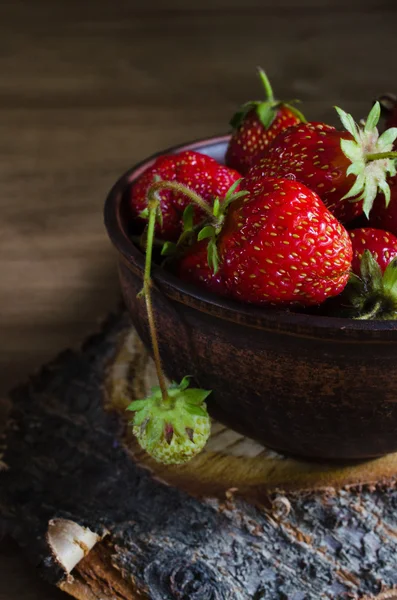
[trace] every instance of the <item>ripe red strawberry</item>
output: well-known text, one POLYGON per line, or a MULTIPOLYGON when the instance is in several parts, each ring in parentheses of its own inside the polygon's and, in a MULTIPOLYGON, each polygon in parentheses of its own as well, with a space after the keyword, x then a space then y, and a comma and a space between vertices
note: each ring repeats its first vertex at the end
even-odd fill
POLYGON ((369 250, 380 267, 383 274, 391 260, 397 256, 397 237, 383 230, 371 228, 361 228, 349 231, 352 242, 353 251, 352 270, 356 275, 360 276, 361 270, 361 260, 365 250, 369 250))
POLYGON ((377 102, 371 110, 365 125, 358 127, 350 115, 337 108, 338 113, 347 131, 341 132, 330 126, 323 123, 309 123, 297 125, 280 134, 267 151, 253 166, 247 175, 246 187, 252 188, 258 180, 260 185, 263 177, 283 177, 291 175, 317 193, 332 213, 343 223, 347 223, 364 211, 368 217, 378 190, 383 193, 387 203, 390 196, 390 190, 386 180, 388 174, 395 175, 396 169, 391 154, 393 143, 397 136, 397 128, 388 129, 380 137, 376 126, 380 116, 380 106, 377 102))
MULTIPOLYGON (((241 178, 240 174, 233 170, 220 164, 212 158, 194 151, 187 150, 178 154, 161 156, 155 162, 153 166, 148 168, 130 188, 130 206, 133 222, 142 228, 146 220, 140 215, 147 208, 147 190, 158 177, 163 180, 182 183, 199 194, 210 205, 216 197, 222 198, 234 182, 241 178)), ((163 189, 160 193, 162 222, 156 223, 156 235, 163 240, 175 241, 179 238, 183 227, 182 217, 185 209, 190 203, 185 194, 163 189)), ((204 215, 202 211, 195 206, 195 222, 199 221, 204 215)))
POLYGON ((207 244, 204 239, 190 247, 177 261, 175 267, 175 274, 182 280, 208 290, 216 294, 224 296, 227 292, 225 286, 221 269, 215 273, 209 265, 207 255, 207 244))
POLYGON ((251 194, 230 204, 225 220, 217 239, 220 262, 225 283, 230 295, 242 301, 258 304, 268 303, 290 305, 314 305, 340 293, 348 281, 352 255, 352 245, 347 231, 326 208, 316 193, 299 183, 288 179, 267 178, 263 180, 251 194))
POLYGON ((302 114, 293 106, 274 99, 272 89, 269 81, 263 70, 259 69, 259 73, 267 98, 263 101, 252 101, 245 103, 229 122, 233 129, 232 137, 229 143, 226 155, 226 164, 242 173, 246 174, 251 165, 280 132, 289 127, 305 120, 302 114))

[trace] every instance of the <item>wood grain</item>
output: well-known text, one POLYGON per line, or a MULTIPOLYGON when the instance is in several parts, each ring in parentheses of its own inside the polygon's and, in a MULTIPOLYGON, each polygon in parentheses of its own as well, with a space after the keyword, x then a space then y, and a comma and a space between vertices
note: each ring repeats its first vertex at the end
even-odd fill
MULTIPOLYGON (((226 131, 229 116, 240 102, 260 94, 253 70, 258 62, 267 69, 280 96, 302 98, 309 118, 333 118, 332 105, 339 104, 359 117, 367 112, 370 101, 380 92, 397 90, 395 63, 397 44, 395 33, 396 7, 394 0, 328 0, 324 2, 284 0, 203 0, 199 3, 179 0, 137 2, 128 0, 88 0, 82 3, 77 0, 6 0, 0 3, 0 245, 1 264, 0 317, 0 394, 65 346, 75 345, 119 299, 113 255, 102 226, 102 201, 115 178, 140 158, 156 150, 184 140, 226 131)), ((36 590, 27 568, 6 550, 0 569, 1 595, 9 600, 60 597, 56 591, 45 592, 39 583, 36 590)))

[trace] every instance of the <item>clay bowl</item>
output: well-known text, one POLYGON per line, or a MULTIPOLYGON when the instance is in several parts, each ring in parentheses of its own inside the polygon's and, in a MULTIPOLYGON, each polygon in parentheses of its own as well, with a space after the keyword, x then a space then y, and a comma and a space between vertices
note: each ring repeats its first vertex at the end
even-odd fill
MULTIPOLYGON (((365 459, 397 451, 397 323, 390 321, 374 322, 301 314, 240 304, 220 298, 185 283, 158 267, 153 270, 154 283, 153 296, 161 354, 168 378, 179 381, 186 374, 192 375, 199 386, 213 391, 208 401, 209 410, 214 417, 228 426, 259 441, 269 447, 288 454, 316 459, 365 459)), ((136 296, 142 287, 144 260, 142 252, 130 241, 125 208, 125 189, 155 159, 155 155, 137 165, 119 179, 109 194, 105 208, 105 222, 109 236, 118 252, 119 275, 124 299, 134 325, 146 346, 150 347, 145 306, 136 296)), ((194 149, 222 161, 228 137, 217 137, 173 148, 160 153, 194 149)))

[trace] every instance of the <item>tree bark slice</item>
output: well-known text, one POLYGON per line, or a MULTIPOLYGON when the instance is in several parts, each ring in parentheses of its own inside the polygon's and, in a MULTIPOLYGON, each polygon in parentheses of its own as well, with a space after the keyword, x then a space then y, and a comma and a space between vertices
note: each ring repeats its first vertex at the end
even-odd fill
POLYGON ((152 381, 151 364, 131 328, 127 316, 123 313, 110 317, 99 334, 89 339, 79 352, 66 351, 27 383, 12 392, 12 407, 6 433, 6 447, 3 459, 8 468, 0 473, 0 525, 12 534, 46 579, 77 598, 88 600, 106 599, 199 600, 252 600, 394 599, 393 589, 397 589, 397 503, 395 455, 361 465, 329 467, 286 459, 237 437, 216 423, 209 450, 185 469, 164 470, 149 462, 131 441, 125 419, 126 394, 138 397, 152 381), (223 435, 227 442, 215 441, 223 435))

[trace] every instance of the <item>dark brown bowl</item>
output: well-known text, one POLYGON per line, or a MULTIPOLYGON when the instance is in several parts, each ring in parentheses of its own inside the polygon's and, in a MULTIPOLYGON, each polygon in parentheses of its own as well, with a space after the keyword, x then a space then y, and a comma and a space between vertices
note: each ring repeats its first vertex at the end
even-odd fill
MULTIPOLYGON (((160 268, 155 268, 153 296, 162 359, 167 376, 177 381, 189 373, 201 387, 214 390, 208 400, 209 411, 216 419, 274 449, 303 457, 335 459, 361 459, 379 456, 397 450, 397 323, 390 321, 362 321, 301 314, 240 304, 223 299, 184 283, 160 268)), ((105 208, 105 221, 108 233, 118 252, 120 280, 124 298, 133 322, 146 346, 150 347, 145 306, 136 296, 142 287, 144 260, 142 252, 129 240, 124 207, 126 187, 154 161, 154 156, 136 166, 120 178, 109 194, 105 208)), ((223 161, 228 136, 223 136, 176 147, 161 153, 195 149, 223 161)))

